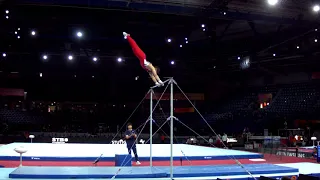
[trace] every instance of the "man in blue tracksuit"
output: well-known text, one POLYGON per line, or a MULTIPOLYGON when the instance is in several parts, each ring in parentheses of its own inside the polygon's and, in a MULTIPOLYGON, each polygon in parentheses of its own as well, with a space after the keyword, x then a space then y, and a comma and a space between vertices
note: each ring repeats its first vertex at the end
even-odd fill
POLYGON ((131 156, 131 150, 132 150, 135 156, 135 160, 137 165, 140 165, 141 163, 139 161, 136 148, 136 140, 137 136, 136 132, 132 129, 132 124, 130 123, 128 123, 126 132, 125 133, 125 137, 128 150, 128 151, 131 156))

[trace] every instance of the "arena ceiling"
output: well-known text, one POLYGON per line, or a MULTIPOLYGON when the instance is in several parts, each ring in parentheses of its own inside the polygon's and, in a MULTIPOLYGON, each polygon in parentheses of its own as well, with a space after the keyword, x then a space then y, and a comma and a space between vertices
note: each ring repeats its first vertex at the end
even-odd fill
MULTIPOLYGON (((10 20, 0 19, 4 26, 0 30, 2 40, 0 51, 12 54, 6 58, 13 58, 12 62, 20 62, 27 58, 32 60, 34 71, 39 71, 44 68, 50 72, 50 68, 44 66, 39 58, 43 53, 47 53, 56 59, 62 59, 70 52, 82 59, 87 59, 97 55, 103 62, 100 66, 100 72, 113 69, 114 61, 118 56, 127 59, 134 59, 128 46, 121 36, 121 31, 127 31, 131 33, 154 62, 165 69, 164 73, 169 75, 202 76, 212 73, 220 73, 242 71, 239 67, 243 59, 249 56, 251 65, 249 70, 263 74, 275 74, 290 71, 317 71, 319 66, 317 59, 319 46, 314 42, 318 37, 318 14, 311 11, 314 2, 310 0, 299 0, 281 1, 277 6, 269 7, 266 1, 246 0, 143 0, 137 1, 133 0, 34 0, 1 1, 3 10, 10 9, 10 20), (80 29, 85 32, 85 40, 79 41, 73 37, 75 31, 80 29), (29 36, 32 29, 39 31, 39 36, 35 38, 29 36), (17 40, 16 29, 21 28, 21 39, 17 40), (170 66, 171 59, 176 61, 175 67, 170 66), (172 38, 171 45, 166 42, 167 38, 172 38), (185 44, 186 37, 189 43, 185 44), (205 23, 205 28, 200 27, 205 23)), ((21 71, 26 65, 25 60, 24 63, 7 63, 1 67, 7 68, 11 71, 21 71)), ((54 64, 58 67, 66 65, 61 62, 54 64)), ((84 69, 88 68, 88 63, 81 63, 84 69)), ((137 70, 133 70, 132 74, 137 74, 137 70)), ((58 71, 65 71, 60 67, 58 71)), ((74 67, 71 71, 76 71, 74 67)))

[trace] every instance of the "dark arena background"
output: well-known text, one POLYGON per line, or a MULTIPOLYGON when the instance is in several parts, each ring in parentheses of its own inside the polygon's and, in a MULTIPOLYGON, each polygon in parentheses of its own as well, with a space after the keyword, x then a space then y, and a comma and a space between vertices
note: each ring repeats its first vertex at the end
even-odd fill
POLYGON ((320 26, 319 21, 320 1, 316 0, 0 0, 0 179, 155 179, 320 179, 320 156, 318 152, 320 140, 320 26), (165 84, 155 86, 148 73, 140 64, 123 32, 127 32, 137 43, 147 56, 146 60, 159 69, 158 75, 165 84))

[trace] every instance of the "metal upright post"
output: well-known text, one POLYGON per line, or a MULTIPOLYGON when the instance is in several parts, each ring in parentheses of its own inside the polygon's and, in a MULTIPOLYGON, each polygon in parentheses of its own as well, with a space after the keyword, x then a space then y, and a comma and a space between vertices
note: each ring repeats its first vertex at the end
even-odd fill
POLYGON ((171 79, 169 83, 170 83, 171 88, 170 93, 170 178, 173 179, 173 109, 174 111, 173 102, 173 79, 171 79))
POLYGON ((150 167, 152 167, 152 146, 153 140, 152 142, 153 138, 152 136, 153 134, 153 116, 152 118, 153 112, 153 89, 150 89, 150 115, 149 119, 150 123, 149 121, 150 125, 150 138, 149 136, 150 140, 150 167))

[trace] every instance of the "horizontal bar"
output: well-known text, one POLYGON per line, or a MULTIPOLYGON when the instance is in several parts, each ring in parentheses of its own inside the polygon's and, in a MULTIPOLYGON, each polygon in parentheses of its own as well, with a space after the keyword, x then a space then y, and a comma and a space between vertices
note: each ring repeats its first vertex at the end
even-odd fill
MULTIPOLYGON (((157 85, 150 87, 150 89, 154 89, 155 88, 160 87, 162 86, 158 86, 157 85)), ((168 79, 163 82, 164 84, 170 81, 171 79, 172 78, 168 79)))

